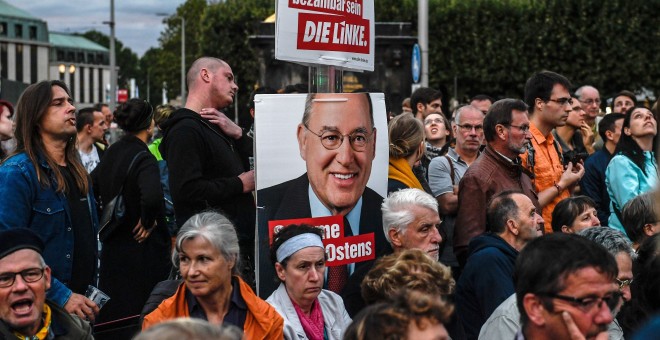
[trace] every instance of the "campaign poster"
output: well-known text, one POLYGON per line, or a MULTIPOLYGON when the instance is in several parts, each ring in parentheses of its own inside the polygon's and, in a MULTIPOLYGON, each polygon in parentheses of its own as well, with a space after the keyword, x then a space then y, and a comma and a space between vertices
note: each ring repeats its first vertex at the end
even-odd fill
POLYGON ((338 225, 326 233, 324 239, 329 266, 351 263, 353 269, 360 263, 381 255, 389 247, 383 232, 380 206, 387 193, 388 144, 385 102, 383 93, 320 93, 316 94, 291 94, 259 95, 255 96, 255 176, 257 195, 257 278, 258 294, 265 298, 277 287, 274 268, 270 260, 270 244, 273 228, 278 225, 282 227, 292 223, 305 223, 313 226, 338 225), (340 217, 331 224, 318 219, 329 216, 340 217), (366 243, 370 241, 371 253, 367 254, 366 243), (332 256, 329 244, 333 245, 336 256, 332 256), (341 229, 338 236, 336 227, 341 229))
POLYGON ((276 10, 275 59, 297 62, 305 64, 316 64, 331 65, 348 69, 374 71, 374 38, 375 34, 374 13, 374 0, 277 0, 276 10))

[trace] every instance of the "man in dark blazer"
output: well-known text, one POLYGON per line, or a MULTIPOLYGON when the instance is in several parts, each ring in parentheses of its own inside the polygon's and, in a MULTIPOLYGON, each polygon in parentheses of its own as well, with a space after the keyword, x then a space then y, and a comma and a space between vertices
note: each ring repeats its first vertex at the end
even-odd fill
MULTIPOLYGON (((259 190, 257 194, 258 206, 259 235, 268 235, 268 221, 275 220, 342 215, 345 221, 344 236, 374 233, 376 256, 380 256, 391 249, 383 233, 381 212, 380 208, 383 198, 378 194, 366 186, 370 176, 372 162, 375 156, 376 132, 371 101, 368 93, 348 94, 308 94, 302 121, 298 126, 297 133, 300 154, 306 163, 307 172, 298 178, 267 188, 259 190)), ((276 286, 270 278, 275 275, 266 255, 262 253, 259 268, 260 272, 259 295, 263 297, 269 295, 276 286)), ((260 248, 267 254, 268 239, 260 240, 260 248)))

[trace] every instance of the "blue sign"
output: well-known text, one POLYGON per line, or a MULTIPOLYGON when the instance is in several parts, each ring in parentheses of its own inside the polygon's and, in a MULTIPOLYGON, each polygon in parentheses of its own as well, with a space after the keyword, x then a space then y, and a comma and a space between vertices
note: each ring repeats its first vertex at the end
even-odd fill
POLYGON ((419 44, 415 44, 413 48, 412 59, 412 72, 413 82, 415 83, 419 83, 420 79, 421 69, 421 52, 419 44))

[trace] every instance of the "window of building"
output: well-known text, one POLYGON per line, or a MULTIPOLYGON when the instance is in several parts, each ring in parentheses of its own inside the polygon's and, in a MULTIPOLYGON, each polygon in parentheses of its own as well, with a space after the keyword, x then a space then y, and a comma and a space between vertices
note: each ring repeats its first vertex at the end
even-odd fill
POLYGON ((37 27, 35 26, 30 26, 29 29, 29 39, 34 40, 38 39, 37 38, 37 27))
POLYGON ((103 70, 102 68, 98 68, 96 72, 97 72, 98 92, 98 102, 106 102, 105 89, 103 78, 103 70))
POLYGON ((86 83, 87 88, 88 98, 88 102, 93 103, 95 102, 94 97, 94 89, 93 72, 93 68, 88 68, 87 76, 86 81, 87 79, 87 85, 86 83))
POLYGON ((31 44, 30 49, 30 72, 31 80, 30 78, 31 83, 35 83, 38 82, 38 50, 37 46, 31 44))
POLYGON ((19 39, 22 39, 23 37, 23 28, 22 24, 15 24, 15 37, 19 39))
POLYGON ((0 22, 0 36, 6 36, 7 34, 7 23, 5 22, 0 22))
POLYGON ((8 78, 8 44, 3 42, 0 42, 0 77, 4 78, 8 78))
POLYGON ((23 49, 24 48, 23 44, 16 44, 15 53, 16 51, 15 57, 16 63, 15 67, 16 75, 16 80, 21 82, 25 82, 24 76, 23 49))
POLYGON ((70 92, 70 95, 74 102, 80 102, 79 98, 76 97, 75 84, 76 86, 77 82, 78 70, 74 70, 74 72, 70 72, 69 78, 69 82, 68 84, 70 92))

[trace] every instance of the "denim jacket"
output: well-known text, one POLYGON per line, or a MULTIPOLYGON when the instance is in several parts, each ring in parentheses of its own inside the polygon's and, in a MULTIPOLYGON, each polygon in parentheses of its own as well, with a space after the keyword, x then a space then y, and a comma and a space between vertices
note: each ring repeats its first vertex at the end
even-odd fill
MULTIPOLYGON (((42 187, 38 180, 35 167, 26 153, 20 153, 6 160, 0 167, 0 230, 25 227, 31 229, 41 237, 45 245, 43 256, 52 271, 52 282, 51 287, 47 293, 47 298, 62 306, 67 302, 72 292, 65 285, 71 280, 73 260, 74 236, 68 203, 65 194, 57 191, 55 178, 49 166, 43 158, 39 157, 39 165, 50 178, 51 187, 42 187)), ((93 193, 90 186, 90 191, 87 196, 94 236, 98 234, 98 220, 93 193)))

